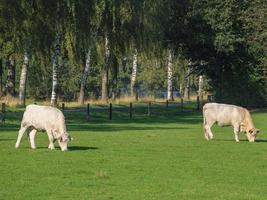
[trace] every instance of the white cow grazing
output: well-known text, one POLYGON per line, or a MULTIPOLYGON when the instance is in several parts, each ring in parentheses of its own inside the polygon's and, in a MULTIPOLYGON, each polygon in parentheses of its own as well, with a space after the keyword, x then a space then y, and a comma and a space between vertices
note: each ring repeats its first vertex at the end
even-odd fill
POLYGON ((229 126, 229 125, 233 126, 234 130, 235 138, 236 142, 239 142, 239 133, 242 132, 246 132, 249 142, 254 142, 256 137, 259 132, 259 129, 256 129, 254 125, 250 114, 248 110, 242 107, 237 106, 233 105, 214 103, 208 103, 204 105, 203 110, 204 123, 203 124, 205 134, 204 135, 206 139, 207 140, 212 139, 213 135, 211 131, 211 128, 216 121, 219 126, 229 126))
POLYGON ((50 144, 49 144, 48 148, 52 150, 54 149, 54 141, 57 140, 60 147, 62 151, 67 150, 67 143, 71 140, 66 131, 65 119, 63 113, 58 109, 53 107, 47 106, 32 105, 28 105, 23 115, 23 118, 21 123, 21 127, 19 131, 17 141, 15 147, 18 148, 20 144, 23 135, 29 127, 32 131, 29 133, 31 148, 34 149, 36 148, 34 140, 37 130, 42 131, 46 131, 47 133, 50 144))

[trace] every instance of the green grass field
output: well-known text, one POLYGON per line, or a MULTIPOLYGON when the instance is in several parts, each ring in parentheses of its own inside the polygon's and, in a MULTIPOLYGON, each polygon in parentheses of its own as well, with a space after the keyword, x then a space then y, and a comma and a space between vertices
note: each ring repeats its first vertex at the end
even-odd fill
POLYGON ((222 128, 215 126, 213 130, 216 139, 208 143, 204 139, 202 128, 202 116, 200 112, 192 112, 180 113, 172 106, 167 112, 165 108, 152 110, 152 116, 148 117, 146 113, 146 107, 135 109, 134 118, 130 120, 126 107, 114 112, 113 121, 108 121, 108 114, 104 111, 100 112, 92 111, 92 118, 87 122, 85 113, 66 112, 67 127, 71 136, 76 139, 69 144, 69 151, 63 153, 58 149, 51 151, 47 149, 48 143, 47 135, 43 133, 37 134, 36 139, 37 150, 31 150, 26 134, 22 139, 22 143, 19 149, 14 148, 22 114, 16 109, 9 109, 6 123, 0 126, 0 199, 28 199, 36 200, 41 199, 50 200, 54 199, 129 200, 208 199, 235 200, 248 199, 263 200, 267 199, 267 112, 255 112, 251 114, 257 127, 262 130, 256 143, 249 143, 243 133, 239 144, 235 142, 231 127, 222 128))

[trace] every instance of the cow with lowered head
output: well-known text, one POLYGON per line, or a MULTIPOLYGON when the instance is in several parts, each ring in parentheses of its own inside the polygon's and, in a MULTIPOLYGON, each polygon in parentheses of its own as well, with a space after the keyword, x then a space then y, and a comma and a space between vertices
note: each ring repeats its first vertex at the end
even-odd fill
POLYGON ((67 150, 67 144, 71 139, 68 134, 66 130, 65 119, 63 113, 58 109, 53 107, 47 106, 32 105, 28 105, 23 115, 23 118, 21 123, 21 127, 18 134, 17 141, 15 147, 18 148, 20 144, 23 135, 27 129, 31 129, 29 136, 32 150, 36 148, 35 143, 35 136, 37 131, 46 131, 49 140, 49 144, 48 148, 52 150, 55 149, 54 145, 54 141, 57 140, 60 147, 62 151, 67 150))
POLYGON ((248 110, 245 108, 233 105, 214 103, 208 103, 203 106, 203 112, 204 124, 203 122, 204 134, 204 135, 207 141, 213 138, 213 133, 211 132, 211 128, 216 121, 219 126, 233 126, 235 138, 236 142, 239 142, 239 133, 241 132, 245 132, 247 136, 248 141, 250 142, 254 142, 256 137, 259 132, 259 129, 255 128, 255 127, 250 114, 248 110))

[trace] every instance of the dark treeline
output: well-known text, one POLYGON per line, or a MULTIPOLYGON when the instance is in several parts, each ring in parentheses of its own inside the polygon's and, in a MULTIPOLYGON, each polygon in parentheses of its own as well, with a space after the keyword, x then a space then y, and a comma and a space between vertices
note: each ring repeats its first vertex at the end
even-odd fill
POLYGON ((119 98, 124 95, 128 95, 134 98, 144 95, 149 96, 160 96, 162 91, 166 93, 166 98, 173 100, 174 92, 178 92, 188 99, 192 90, 202 96, 203 89, 214 94, 216 101, 237 104, 247 106, 264 106, 266 101, 267 33, 267 4, 265 0, 204 0, 135 0, 0 0, 0 95, 10 95, 19 98, 20 105, 25 105, 25 98, 46 99, 51 99, 51 104, 56 106, 58 98, 68 101, 78 100, 82 105, 84 100, 90 98, 106 100, 119 98))

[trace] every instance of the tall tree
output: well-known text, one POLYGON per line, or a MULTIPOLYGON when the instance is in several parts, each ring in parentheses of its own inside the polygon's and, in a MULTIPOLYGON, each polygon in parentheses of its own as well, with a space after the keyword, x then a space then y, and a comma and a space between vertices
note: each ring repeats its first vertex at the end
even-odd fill
POLYGON ((198 95, 200 99, 201 102, 203 102, 203 75, 199 75, 198 80, 199 78, 198 89, 198 95))
POLYGON ((185 85, 184 94, 184 98, 188 100, 190 99, 190 80, 191 70, 190 63, 185 72, 185 77, 184 75, 185 79, 185 85))
POLYGON ((102 70, 102 93, 101 97, 103 101, 106 101, 108 98, 108 86, 109 72, 110 56, 110 42, 107 34, 105 34, 105 54, 104 58, 105 58, 104 62, 104 66, 102 70))
POLYGON ((169 48, 168 54, 167 65, 167 99, 172 101, 174 100, 173 93, 173 70, 172 61, 173 63, 172 58, 172 52, 169 48))
POLYGON ((119 65, 117 57, 114 54, 112 57, 111 76, 112 74, 111 87, 111 96, 112 100, 115 100, 117 98, 118 94, 117 88, 118 84, 118 75, 119 65))
POLYGON ((52 106, 56 106, 57 104, 57 99, 58 81, 58 73, 59 63, 61 47, 61 39, 62 35, 61 34, 60 26, 61 25, 57 24, 57 30, 55 38, 54 54, 52 60, 52 89, 51 100, 51 104, 52 106))
POLYGON ((83 105, 84 103, 84 97, 85 87, 87 80, 90 68, 91 56, 91 49, 88 49, 88 53, 87 51, 86 56, 85 66, 81 82, 80 87, 79 99, 79 103, 83 105))
POLYGON ((6 91, 7 95, 9 95, 15 97, 15 60, 14 55, 10 55, 8 58, 7 63, 6 61, 7 69, 7 74, 6 91))
POLYGON ((80 90, 78 98, 78 103, 83 104, 85 99, 86 91, 88 80, 90 68, 92 61, 94 52, 97 41, 97 37, 99 36, 99 31, 102 19, 103 12, 104 8, 103 1, 93 1, 81 0, 79 1, 73 1, 71 6, 71 20, 72 26, 68 26, 68 39, 66 47, 68 52, 70 61, 73 64, 82 65, 83 70, 80 82, 80 90))
POLYGON ((138 100, 137 85, 136 81, 137 75, 138 59, 138 52, 136 48, 134 49, 133 58, 132 68, 131 83, 131 96, 135 98, 137 100, 138 100))
POLYGON ((62 15, 61 12, 63 12, 63 5, 58 2, 57 1, 56 14, 55 31, 56 31, 55 35, 54 52, 52 59, 52 85, 51 104, 52 106, 56 106, 57 104, 57 99, 58 93, 57 95, 58 89, 58 73, 60 62, 61 51, 62 35, 62 18, 61 20, 62 15))
POLYGON ((28 71, 29 61, 29 55, 27 51, 25 51, 23 63, 21 70, 20 80, 19 89, 19 105, 24 106, 25 106, 25 101, 26 85, 27 75, 28 71))

